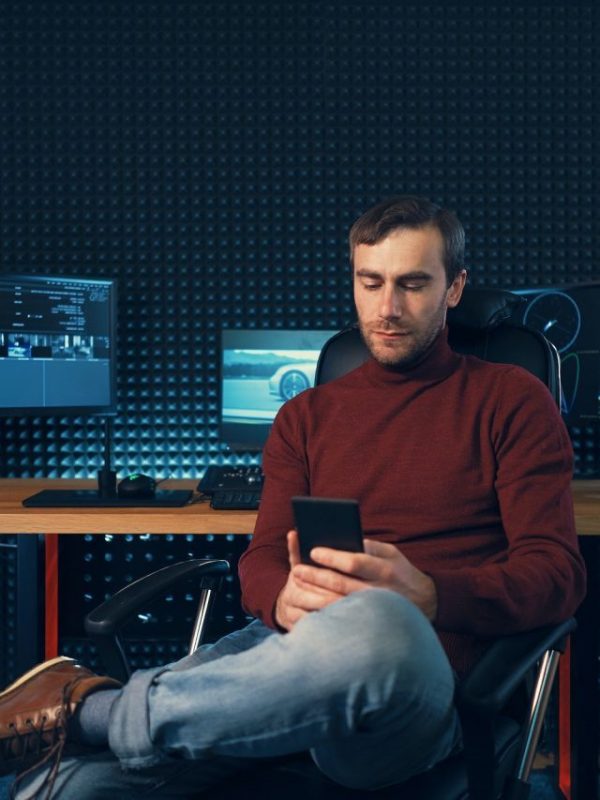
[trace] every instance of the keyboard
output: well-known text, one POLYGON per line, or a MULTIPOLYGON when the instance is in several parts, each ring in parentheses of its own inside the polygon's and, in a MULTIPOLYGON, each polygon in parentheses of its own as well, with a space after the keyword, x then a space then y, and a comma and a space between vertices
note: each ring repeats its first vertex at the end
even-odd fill
POLYGON ((238 492, 224 491, 220 490, 215 492, 211 498, 210 504, 212 508, 220 510, 236 509, 243 510, 255 510, 259 508, 260 498, 260 491, 244 491, 238 492))
POLYGON ((221 509, 258 509, 264 478, 261 467, 257 465, 230 466, 226 465, 212 465, 207 468, 206 472, 197 487, 199 491, 211 497, 211 507, 221 509))

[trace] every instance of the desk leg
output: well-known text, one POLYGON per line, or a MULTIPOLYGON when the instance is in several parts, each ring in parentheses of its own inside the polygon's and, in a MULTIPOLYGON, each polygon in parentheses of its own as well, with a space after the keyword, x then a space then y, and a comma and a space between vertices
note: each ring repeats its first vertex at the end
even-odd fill
POLYGON ((571 750, 572 746, 571 735, 572 722, 571 709, 571 642, 569 638, 565 652, 559 663, 558 688, 558 783, 561 796, 565 800, 572 800, 572 785, 571 781, 572 771, 571 750))
POLYGON ((43 574, 44 554, 42 537, 35 534, 19 534, 16 538, 17 545, 16 568, 16 652, 15 666, 18 675, 25 672, 44 659, 43 623, 44 617, 44 584, 43 574))
POLYGON ((58 552, 59 534, 45 534, 45 623, 44 627, 45 633, 45 659, 51 659, 58 655, 58 552))
POLYGON ((600 606, 600 537, 582 535, 579 539, 580 548, 586 564, 588 577, 588 593, 576 616, 578 627, 572 637, 572 746, 572 760, 573 800, 599 800, 599 772, 598 765, 600 741, 600 704, 598 678, 599 659, 599 631, 598 610, 600 606))

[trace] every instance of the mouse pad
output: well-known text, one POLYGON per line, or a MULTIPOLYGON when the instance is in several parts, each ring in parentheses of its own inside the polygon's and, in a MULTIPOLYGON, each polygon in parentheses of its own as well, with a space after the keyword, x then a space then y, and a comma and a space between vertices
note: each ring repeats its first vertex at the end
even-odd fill
POLYGON ((87 507, 92 508, 121 507, 179 507, 185 505, 191 498, 194 493, 190 490, 157 490, 154 497, 142 498, 121 498, 117 497, 103 498, 99 497, 97 490, 44 490, 30 497, 23 500, 22 505, 31 508, 87 507))

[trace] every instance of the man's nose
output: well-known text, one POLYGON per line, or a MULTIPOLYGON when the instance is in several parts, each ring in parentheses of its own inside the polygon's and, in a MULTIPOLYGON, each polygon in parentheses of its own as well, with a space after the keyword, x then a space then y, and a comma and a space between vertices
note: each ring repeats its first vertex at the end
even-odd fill
POLYGON ((380 313, 380 317, 384 319, 397 318, 402 317, 402 306, 400 294, 394 287, 388 287, 384 289, 381 298, 380 313))

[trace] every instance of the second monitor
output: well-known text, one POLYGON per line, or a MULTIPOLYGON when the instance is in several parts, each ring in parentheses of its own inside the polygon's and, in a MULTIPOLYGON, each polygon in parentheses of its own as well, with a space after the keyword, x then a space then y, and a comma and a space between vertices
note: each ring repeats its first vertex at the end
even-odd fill
POLYGON ((221 437, 225 443, 237 452, 254 452, 262 450, 276 414, 283 403, 314 384, 317 361, 323 345, 337 331, 331 330, 262 330, 234 329, 222 331, 221 364, 221 437))

